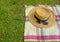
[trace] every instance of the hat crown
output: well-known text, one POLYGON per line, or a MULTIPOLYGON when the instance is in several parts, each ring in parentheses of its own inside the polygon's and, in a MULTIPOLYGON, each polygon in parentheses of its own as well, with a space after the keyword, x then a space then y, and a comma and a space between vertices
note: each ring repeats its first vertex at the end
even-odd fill
POLYGON ((49 11, 44 7, 36 7, 36 11, 35 16, 42 20, 46 20, 50 15, 49 16, 49 11))
POLYGON ((47 6, 42 7, 44 6, 39 6, 32 8, 29 13, 28 16, 29 21, 35 26, 41 28, 47 28, 53 25, 55 21, 55 17, 53 11, 46 7, 47 6), (49 18, 45 21, 44 22, 45 16, 45 14, 47 19, 48 16, 49 18), (44 20, 43 21, 40 21, 40 20, 44 20), (42 18, 43 16, 44 18, 42 18), (38 20, 39 20, 38 22, 37 20, 38 20), (46 23, 47 25, 45 25, 46 23), (39 7, 39 8, 38 9, 38 7, 39 7), (35 18, 36 17, 38 18, 35 18), (38 23, 39 22, 41 23, 38 23), (48 24, 47 23, 48 21, 48 24))

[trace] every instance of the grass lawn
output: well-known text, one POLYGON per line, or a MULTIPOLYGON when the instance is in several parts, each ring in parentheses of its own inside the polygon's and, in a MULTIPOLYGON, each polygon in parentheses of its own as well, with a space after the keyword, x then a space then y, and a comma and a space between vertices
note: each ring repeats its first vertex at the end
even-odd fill
POLYGON ((0 42, 23 42, 23 37, 22 39, 24 28, 24 24, 23 26, 24 22, 24 8, 23 10, 24 6, 23 8, 23 2, 22 4, 23 0, 0 0, 0 42))
POLYGON ((33 5, 44 4, 48 4, 46 5, 50 4, 55 5, 56 4, 60 4, 59 0, 0 0, 0 42, 23 42, 24 28, 24 19, 25 21, 24 15, 24 11, 25 7, 24 9, 24 4, 29 5, 33 5))
POLYGON ((25 0, 25 4, 30 5, 40 5, 38 4, 42 5, 41 4, 47 5, 51 5, 60 4, 60 0, 25 0))

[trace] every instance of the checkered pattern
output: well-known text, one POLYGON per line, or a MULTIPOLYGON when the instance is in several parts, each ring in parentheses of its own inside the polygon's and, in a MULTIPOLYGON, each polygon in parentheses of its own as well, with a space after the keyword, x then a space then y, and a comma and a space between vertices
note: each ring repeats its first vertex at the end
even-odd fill
POLYGON ((56 21, 52 27, 48 28, 37 28, 36 26, 32 25, 28 19, 28 14, 31 9, 35 7, 33 6, 26 6, 25 15, 26 13, 25 18, 26 18, 25 25, 24 38, 24 42, 54 42, 52 41, 56 42, 60 42, 60 6, 56 6, 58 5, 54 6, 46 6, 53 11, 54 15, 55 15, 56 21))

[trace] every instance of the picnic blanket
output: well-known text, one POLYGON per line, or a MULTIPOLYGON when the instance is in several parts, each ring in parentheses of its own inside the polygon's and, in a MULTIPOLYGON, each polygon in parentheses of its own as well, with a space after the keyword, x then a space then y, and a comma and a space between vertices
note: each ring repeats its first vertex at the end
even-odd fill
POLYGON ((55 16, 56 20, 56 21, 53 26, 52 26, 49 28, 39 28, 31 24, 29 20, 28 19, 28 14, 31 9, 35 7, 36 6, 26 6, 25 9, 26 7, 25 12, 25 16, 26 20, 25 21, 25 25, 24 38, 24 42, 60 42, 60 6, 56 5, 55 6, 49 5, 51 6, 45 6, 52 10, 55 16))

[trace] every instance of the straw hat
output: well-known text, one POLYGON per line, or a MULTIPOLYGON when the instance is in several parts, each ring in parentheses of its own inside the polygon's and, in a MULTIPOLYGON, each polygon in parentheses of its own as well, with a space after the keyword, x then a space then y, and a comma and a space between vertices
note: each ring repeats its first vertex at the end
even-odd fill
POLYGON ((28 18, 31 23, 37 27, 43 28, 47 28, 52 26, 53 25, 55 21, 55 17, 52 11, 48 8, 44 6, 45 7, 41 6, 37 6, 39 7, 36 7, 32 9, 31 10, 28 15, 28 18))

